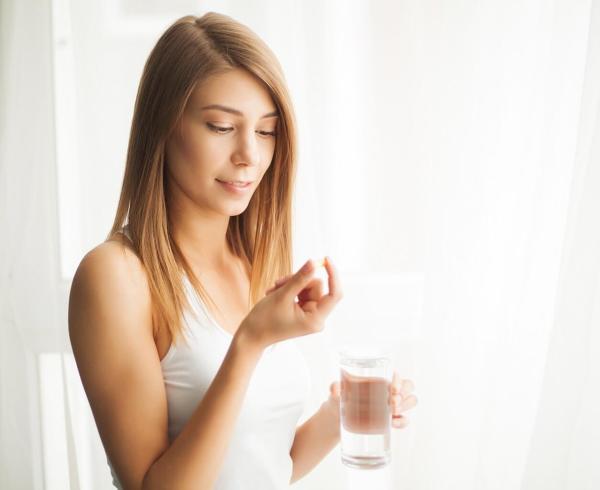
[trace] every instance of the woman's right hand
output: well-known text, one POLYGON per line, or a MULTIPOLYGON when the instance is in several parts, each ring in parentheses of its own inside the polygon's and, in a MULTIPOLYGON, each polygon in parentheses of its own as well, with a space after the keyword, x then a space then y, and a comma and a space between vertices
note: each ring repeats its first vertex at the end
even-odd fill
POLYGON ((265 297, 258 302, 244 319, 236 334, 250 342, 259 349, 263 349, 272 344, 280 341, 321 331, 324 327, 325 320, 334 307, 342 297, 341 287, 336 269, 328 258, 324 261, 328 277, 328 294, 322 296, 320 281, 314 281, 313 276, 315 265, 314 261, 308 260, 296 273, 277 282, 275 289, 271 288, 265 297))

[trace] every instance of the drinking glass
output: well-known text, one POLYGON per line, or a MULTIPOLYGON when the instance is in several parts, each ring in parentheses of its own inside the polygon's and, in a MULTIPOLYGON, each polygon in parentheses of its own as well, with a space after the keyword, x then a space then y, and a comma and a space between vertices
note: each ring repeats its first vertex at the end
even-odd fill
POLYGON ((363 469, 380 468, 390 463, 391 415, 388 401, 391 378, 390 359, 381 350, 370 348, 346 348, 340 351, 340 425, 342 462, 349 467, 363 469))

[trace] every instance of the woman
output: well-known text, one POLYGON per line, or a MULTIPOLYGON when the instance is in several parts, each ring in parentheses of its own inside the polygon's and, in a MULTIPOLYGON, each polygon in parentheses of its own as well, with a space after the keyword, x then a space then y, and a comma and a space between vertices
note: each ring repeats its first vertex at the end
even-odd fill
MULTIPOLYGON (((323 294, 320 281, 311 276, 316 264, 309 260, 296 274, 291 274, 291 205, 296 156, 296 139, 293 109, 280 66, 269 48, 250 30, 226 16, 210 12, 200 18, 188 16, 178 20, 161 36, 146 62, 136 100, 122 190, 113 227, 107 240, 85 256, 74 277, 69 304, 69 334, 80 375, 118 488, 279 489, 308 473, 339 441, 339 386, 332 383, 330 396, 317 413, 296 430, 309 388, 308 371, 292 339, 322 330, 326 318, 343 295, 332 260, 325 261, 330 292, 323 294)), ((398 427, 407 423, 398 413, 417 401, 407 396, 412 386, 395 380, 390 399, 398 427)))

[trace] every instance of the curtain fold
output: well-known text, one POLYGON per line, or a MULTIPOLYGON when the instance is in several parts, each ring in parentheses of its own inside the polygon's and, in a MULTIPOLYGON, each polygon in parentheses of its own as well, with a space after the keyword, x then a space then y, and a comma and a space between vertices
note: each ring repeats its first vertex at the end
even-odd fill
POLYGON ((591 8, 585 79, 582 93, 576 157, 557 295, 554 305, 555 312, 551 339, 546 357, 543 385, 522 486, 522 490, 591 490, 600 487, 600 470, 597 463, 597 456, 600 452, 600 316, 600 2, 595 0, 591 8))

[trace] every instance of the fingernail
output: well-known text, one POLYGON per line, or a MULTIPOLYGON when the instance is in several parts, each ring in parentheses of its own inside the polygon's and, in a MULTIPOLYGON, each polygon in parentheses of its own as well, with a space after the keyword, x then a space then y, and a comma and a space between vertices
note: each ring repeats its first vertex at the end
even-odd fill
POLYGON ((310 273, 313 269, 313 263, 311 259, 310 259, 302 266, 301 271, 301 272, 305 274, 310 273))

